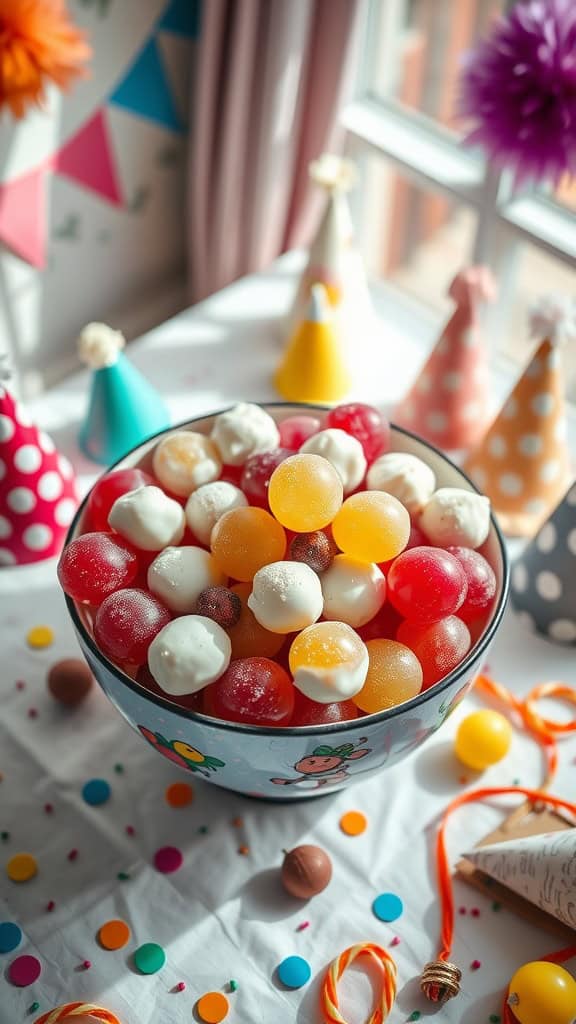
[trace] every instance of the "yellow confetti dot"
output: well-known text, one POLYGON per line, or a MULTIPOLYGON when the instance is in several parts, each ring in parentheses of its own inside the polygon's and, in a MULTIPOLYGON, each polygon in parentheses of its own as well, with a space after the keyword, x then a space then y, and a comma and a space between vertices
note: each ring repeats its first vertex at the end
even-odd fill
POLYGON ((54 641, 54 631, 48 626, 40 625, 32 628, 27 632, 26 640, 29 646, 34 649, 41 649, 51 646, 54 641))
POLYGON ((367 821, 366 817, 362 812, 356 811, 349 811, 340 817, 340 828, 346 835, 355 836, 362 834, 367 829, 367 821))
POLYGON ((13 856, 6 865, 6 874, 12 881, 20 883, 25 882, 31 879, 37 874, 38 868, 36 859, 30 853, 20 853, 13 856))

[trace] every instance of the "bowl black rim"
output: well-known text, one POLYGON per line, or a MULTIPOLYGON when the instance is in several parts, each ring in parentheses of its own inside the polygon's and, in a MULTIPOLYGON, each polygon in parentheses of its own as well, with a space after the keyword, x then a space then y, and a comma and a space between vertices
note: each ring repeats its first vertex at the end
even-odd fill
MULTIPOLYGON (((491 510, 490 520, 497 539, 502 559, 503 573, 501 590, 491 622, 460 664, 441 681, 406 701, 386 710, 361 718, 333 724, 328 723, 314 726, 280 726, 271 728, 224 721, 184 708, 148 690, 123 672, 102 654, 81 619, 74 600, 65 594, 65 601, 76 631, 93 656, 113 676, 137 695, 152 703, 162 710, 171 712, 181 718, 227 732, 264 737, 277 736, 320 736, 327 734, 348 732, 355 728, 362 728, 362 723, 372 726, 388 721, 427 702, 432 697, 442 693, 465 675, 469 669, 491 642, 502 619, 509 594, 510 570, 509 558, 502 532, 491 510)), ((232 405, 214 412, 207 412, 164 429, 144 440, 105 469, 98 479, 108 474, 140 447, 169 432, 187 428, 194 423, 204 419, 215 417, 231 409, 232 405)), ((390 421, 391 428, 429 448, 467 481, 476 493, 481 494, 474 481, 439 448, 412 432, 390 421)), ((272 408, 299 408, 318 411, 328 411, 332 407, 306 403, 271 402, 261 401, 256 404, 272 408)), ((93 488, 93 484, 79 506, 68 530, 65 546, 70 542, 93 488)))

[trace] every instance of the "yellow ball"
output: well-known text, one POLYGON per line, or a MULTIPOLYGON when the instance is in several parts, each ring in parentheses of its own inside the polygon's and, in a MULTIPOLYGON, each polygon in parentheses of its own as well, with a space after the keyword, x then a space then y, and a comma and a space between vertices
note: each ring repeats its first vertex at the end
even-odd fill
POLYGON ((572 1024, 576 1017, 576 981, 563 967, 544 961, 536 961, 524 965, 514 975, 510 983, 508 1003, 519 1024, 572 1024))
POLYGON ((402 644, 388 639, 377 639, 366 642, 369 659, 368 673, 363 688, 352 700, 362 710, 368 713, 376 713, 406 701, 420 692, 423 680, 422 668, 417 658, 409 648, 402 644))
POLYGON ((409 538, 411 526, 410 517, 405 507, 394 497, 384 492, 376 491, 365 491, 351 496, 345 500, 333 521, 332 532, 337 545, 344 553, 363 561, 378 563, 390 560, 404 550, 409 538))
POLYGON ((507 719, 498 712, 490 710, 479 710, 469 715, 461 722, 456 734, 455 745, 455 752, 460 761, 474 770, 481 771, 501 760, 507 753, 510 747, 512 736, 512 729, 507 719))
POLYGON ((330 462, 320 456, 312 454, 297 454, 286 459, 275 469, 271 477, 268 490, 268 500, 272 513, 283 526, 295 532, 309 532, 321 529, 331 523, 342 504, 343 488, 341 478, 330 462))

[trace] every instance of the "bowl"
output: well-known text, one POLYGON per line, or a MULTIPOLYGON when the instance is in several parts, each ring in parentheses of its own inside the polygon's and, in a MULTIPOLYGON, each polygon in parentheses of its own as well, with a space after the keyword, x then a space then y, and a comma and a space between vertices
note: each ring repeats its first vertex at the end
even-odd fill
MULTIPOLYGON (((497 592, 491 616, 483 632, 459 666, 431 688, 400 705, 368 717, 339 724, 292 728, 264 728, 219 721, 179 707, 147 690, 108 660, 99 650, 92 636, 87 611, 67 597, 68 608, 84 655, 104 693, 142 739, 166 759, 216 785, 248 796, 283 801, 314 797, 346 787, 395 764, 419 747, 442 725, 468 692, 481 668, 502 618, 508 591, 508 558, 500 530, 492 517, 489 536, 481 549, 492 565, 497 577, 497 592)), ((445 455, 415 435, 393 425, 391 449, 411 453, 425 460, 436 473, 439 486, 459 486, 475 492, 475 486, 445 455)), ((152 452, 159 438, 183 428, 209 433, 216 414, 186 421, 140 445, 114 465, 114 469, 137 466, 150 470, 152 452)), ((322 407, 279 403, 262 405, 277 420, 305 411, 326 412, 322 407)), ((88 499, 83 501, 71 526, 66 543, 82 533, 88 499)))

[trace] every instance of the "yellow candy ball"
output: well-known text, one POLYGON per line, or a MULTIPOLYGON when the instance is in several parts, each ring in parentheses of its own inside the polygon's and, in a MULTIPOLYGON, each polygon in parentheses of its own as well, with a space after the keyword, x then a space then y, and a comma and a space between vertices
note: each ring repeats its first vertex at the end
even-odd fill
POLYGON ((576 1017, 576 981, 563 967, 544 961, 536 961, 524 965, 514 975, 510 983, 508 1003, 519 1024, 572 1024, 576 1017))
POLYGON ((415 654, 403 644, 385 639, 377 639, 366 642, 369 659, 368 673, 362 690, 352 698, 355 704, 362 710, 369 713, 376 713, 406 701, 420 692, 423 680, 422 668, 415 654))
POLYGON ((368 666, 368 657, 366 647, 356 632, 346 623, 331 621, 317 623, 306 628, 295 637, 289 652, 289 665, 296 687, 311 699, 323 703, 349 699, 361 689, 365 680, 368 666))
POLYGON ((343 486, 339 474, 327 460, 314 454, 297 454, 286 459, 275 469, 271 477, 268 490, 268 500, 272 513, 283 526, 295 532, 309 532, 321 529, 331 523, 342 504, 343 494, 343 486))
POLYGON ((460 724, 457 731, 455 742, 455 752, 460 761, 469 767, 477 771, 481 771, 501 760, 508 752, 512 738, 512 727, 506 718, 498 712, 486 709, 474 712, 467 716, 460 724))
POLYGON ((378 563, 384 562, 395 557, 403 551, 409 539, 411 524, 409 515, 405 507, 393 496, 381 491, 365 491, 351 496, 345 500, 333 521, 332 530, 335 542, 344 553, 364 561, 378 563))
POLYGON ((240 507, 225 513, 214 526, 211 536, 211 551, 216 561, 225 574, 238 581, 247 582, 251 581, 258 570, 272 562, 283 560, 286 548, 286 536, 283 528, 269 513, 262 509, 254 507, 240 507))

